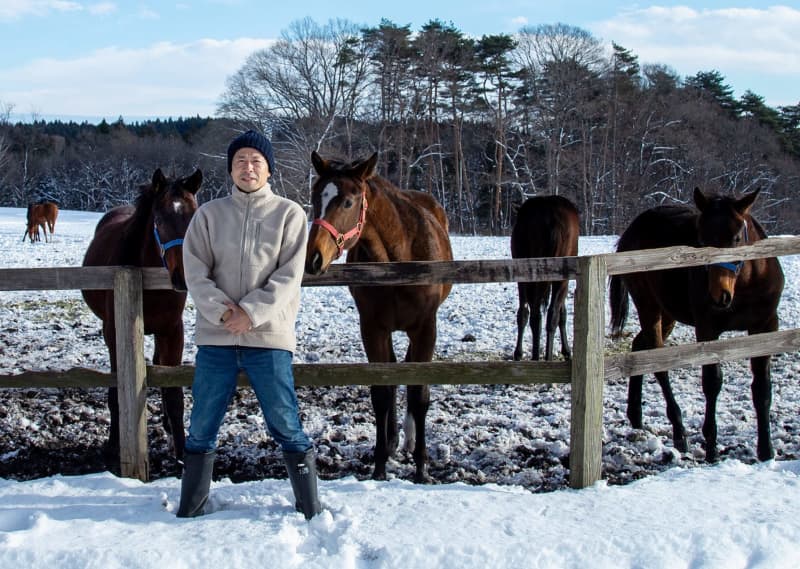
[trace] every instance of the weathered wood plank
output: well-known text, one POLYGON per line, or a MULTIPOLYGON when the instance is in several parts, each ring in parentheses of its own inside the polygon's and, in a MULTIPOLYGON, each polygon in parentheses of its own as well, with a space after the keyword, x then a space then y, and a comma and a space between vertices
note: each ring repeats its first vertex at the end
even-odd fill
POLYGON ((112 387, 116 385, 116 375, 87 368, 73 368, 65 370, 26 371, 20 374, 8 375, 0 375, 0 388, 81 388, 112 387))
POLYGON ((0 269, 0 290, 4 291, 17 290, 69 290, 92 289, 112 289, 114 285, 114 274, 118 268, 114 267, 50 267, 48 268, 16 268, 0 269))
POLYGON ((605 377, 606 381, 642 374, 668 370, 680 367, 686 367, 788 352, 800 351, 800 328, 774 332, 680 345, 613 355, 605 359, 605 377))
POLYGON ((571 488, 582 488, 594 484, 601 476, 602 455, 603 357, 605 326, 604 317, 606 269, 603 256, 581 258, 578 264, 579 275, 575 293, 572 373, 571 378, 570 482, 571 488))
MULTIPOLYGON (((294 364, 295 385, 304 386, 420 384, 526 384, 569 383, 571 375, 569 364, 564 362, 439 362, 424 363, 372 364, 294 364)), ((789 352, 800 351, 800 330, 792 329, 769 333, 639 351, 612 355, 605 358, 604 376, 607 381, 634 375, 695 365, 789 352)), ((74 368, 67 370, 45 371, 32 371, 11 375, 0 375, 0 388, 78 388, 111 387, 116 379, 113 374, 85 368, 74 368)), ((190 386, 195 367, 186 366, 147 366, 147 384, 151 387, 190 386)), ((246 376, 242 374, 239 379, 240 386, 248 385, 246 376)))
POLYGON ((609 254, 605 255, 609 275, 622 274, 662 269, 703 265, 716 262, 731 262, 735 261, 796 254, 800 253, 800 235, 776 238, 769 238, 751 245, 736 248, 734 253, 731 249, 717 248, 697 248, 682 246, 609 254))
MULTIPOLYGON (((576 278, 578 257, 442 261, 427 261, 396 263, 363 263, 335 264, 323 275, 304 275, 302 286, 330 286, 363 285, 378 286, 448 282, 464 284, 475 284, 497 282, 526 282, 569 279, 576 278)), ((674 247, 604 255, 609 274, 619 274, 753 258, 800 254, 800 237, 790 236, 764 240, 754 245, 738 248, 734 254, 729 249, 674 247)), ((0 269, 0 290, 46 290, 113 289, 113 274, 117 267, 51 267, 43 268, 0 269)), ((142 268, 144 289, 170 289, 171 285, 167 272, 161 267, 142 268)))
MULTIPOLYGON (((293 371, 296 386, 390 385, 447 384, 451 385, 472 384, 529 384, 568 383, 570 378, 570 371, 568 362, 525 362, 423 362, 386 364, 376 363, 334 364, 294 364, 293 371)), ((148 385, 162 387, 191 385, 194 366, 149 366, 148 371, 148 385)), ((249 382, 244 374, 240 374, 238 382, 240 386, 248 386, 249 382)))
POLYGON ((146 423, 146 368, 144 356, 144 331, 142 310, 143 302, 142 277, 139 269, 120 269, 115 274, 114 297, 114 308, 116 331, 116 358, 119 411, 120 455, 121 476, 149 481, 149 468, 146 423))
POLYGON ((559 280, 575 277, 577 257, 563 257, 559 258, 535 258, 461 261, 426 261, 382 263, 345 263, 332 265, 324 275, 304 275, 302 286, 363 285, 380 286, 406 284, 450 283, 461 283, 470 284, 500 282, 518 282, 559 280))

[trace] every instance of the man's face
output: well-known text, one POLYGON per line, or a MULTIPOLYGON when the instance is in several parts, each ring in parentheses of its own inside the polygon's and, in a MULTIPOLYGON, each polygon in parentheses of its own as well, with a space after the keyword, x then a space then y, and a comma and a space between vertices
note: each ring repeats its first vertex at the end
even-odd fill
POLYGON ((265 185, 270 175, 268 163, 265 157, 257 150, 253 148, 246 147, 238 149, 232 158, 232 165, 231 174, 234 184, 241 190, 249 193, 259 189, 265 185))

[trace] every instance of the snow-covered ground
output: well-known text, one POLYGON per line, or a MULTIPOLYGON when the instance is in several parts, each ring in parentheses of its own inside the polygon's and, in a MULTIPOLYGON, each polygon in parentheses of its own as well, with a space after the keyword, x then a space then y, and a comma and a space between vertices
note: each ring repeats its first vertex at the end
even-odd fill
MULTIPOLYGON (((434 485, 422 486, 407 483, 414 461, 402 454, 390 463, 388 482, 369 481, 374 431, 367 389, 356 387, 299 389, 306 429, 318 445, 324 514, 308 523, 292 511, 289 485, 283 477, 278 453, 247 390, 236 399, 222 430, 211 515, 190 521, 173 518, 181 483, 157 462, 168 454, 168 442, 156 418, 150 421, 155 480, 147 484, 119 478, 92 465, 109 423, 101 390, 27 389, 0 393, 0 551, 0 567, 196 567, 219 563, 227 566, 410 567, 794 567, 800 556, 800 524, 795 513, 800 500, 800 425, 798 421, 797 353, 773 358, 773 437, 778 459, 762 465, 754 462, 755 429, 748 362, 723 363, 725 381, 718 411, 722 464, 707 467, 702 460, 703 401, 698 369, 675 370, 671 376, 689 433, 690 452, 682 456, 671 448, 671 434, 658 384, 648 380, 645 389, 645 431, 631 430, 625 417, 625 381, 607 383, 604 394, 603 482, 582 491, 568 490, 569 386, 434 386, 427 431, 434 485)), ((96 318, 85 308, 77 291, 0 292, 0 374, 16 373, 28 369, 66 369, 76 366, 109 369, 96 318)), ((515 340, 516 287, 512 282, 481 285, 456 285, 439 312, 437 360, 510 360, 515 340)), ((357 313, 345 287, 304 288, 296 362, 365 362, 358 334, 357 313)), ((25 210, 0 208, 0 267, 79 266, 99 214, 61 211, 53 243, 22 243, 25 210)), ((509 258, 507 238, 452 237, 456 259, 509 258)), ((799 258, 782 258, 787 285, 780 309, 781 328, 798 327, 799 258)), ((614 238, 581 238, 580 255, 612 251, 614 238)), ((192 303, 187 308, 186 364, 193 362, 192 303)), ((672 341, 691 342, 693 330, 678 326, 672 341)), ((629 340, 608 345, 607 350, 628 349, 629 340)), ((150 411, 157 416, 159 399, 151 396, 150 411)), ((402 355, 405 343, 398 335, 396 350, 402 355)), ((634 316, 626 330, 637 330, 634 316)))

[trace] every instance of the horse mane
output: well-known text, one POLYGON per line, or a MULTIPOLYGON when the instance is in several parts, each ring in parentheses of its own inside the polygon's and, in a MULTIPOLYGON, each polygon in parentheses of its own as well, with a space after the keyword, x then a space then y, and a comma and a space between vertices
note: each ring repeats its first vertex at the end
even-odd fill
POLYGON ((149 226, 156 194, 152 191, 152 184, 148 183, 139 186, 139 193, 133 202, 134 210, 132 215, 125 223, 121 231, 122 235, 120 242, 123 246, 120 252, 122 264, 137 264, 142 255, 142 243, 147 242, 148 234, 153 230, 149 226))

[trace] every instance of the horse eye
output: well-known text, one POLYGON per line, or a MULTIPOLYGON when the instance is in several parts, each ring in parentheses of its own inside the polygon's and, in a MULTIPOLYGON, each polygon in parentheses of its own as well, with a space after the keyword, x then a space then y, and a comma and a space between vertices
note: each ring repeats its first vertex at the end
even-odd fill
POLYGON ((345 209, 349 209, 350 208, 353 206, 353 203, 352 199, 348 198, 347 197, 344 201, 343 206, 345 209))

